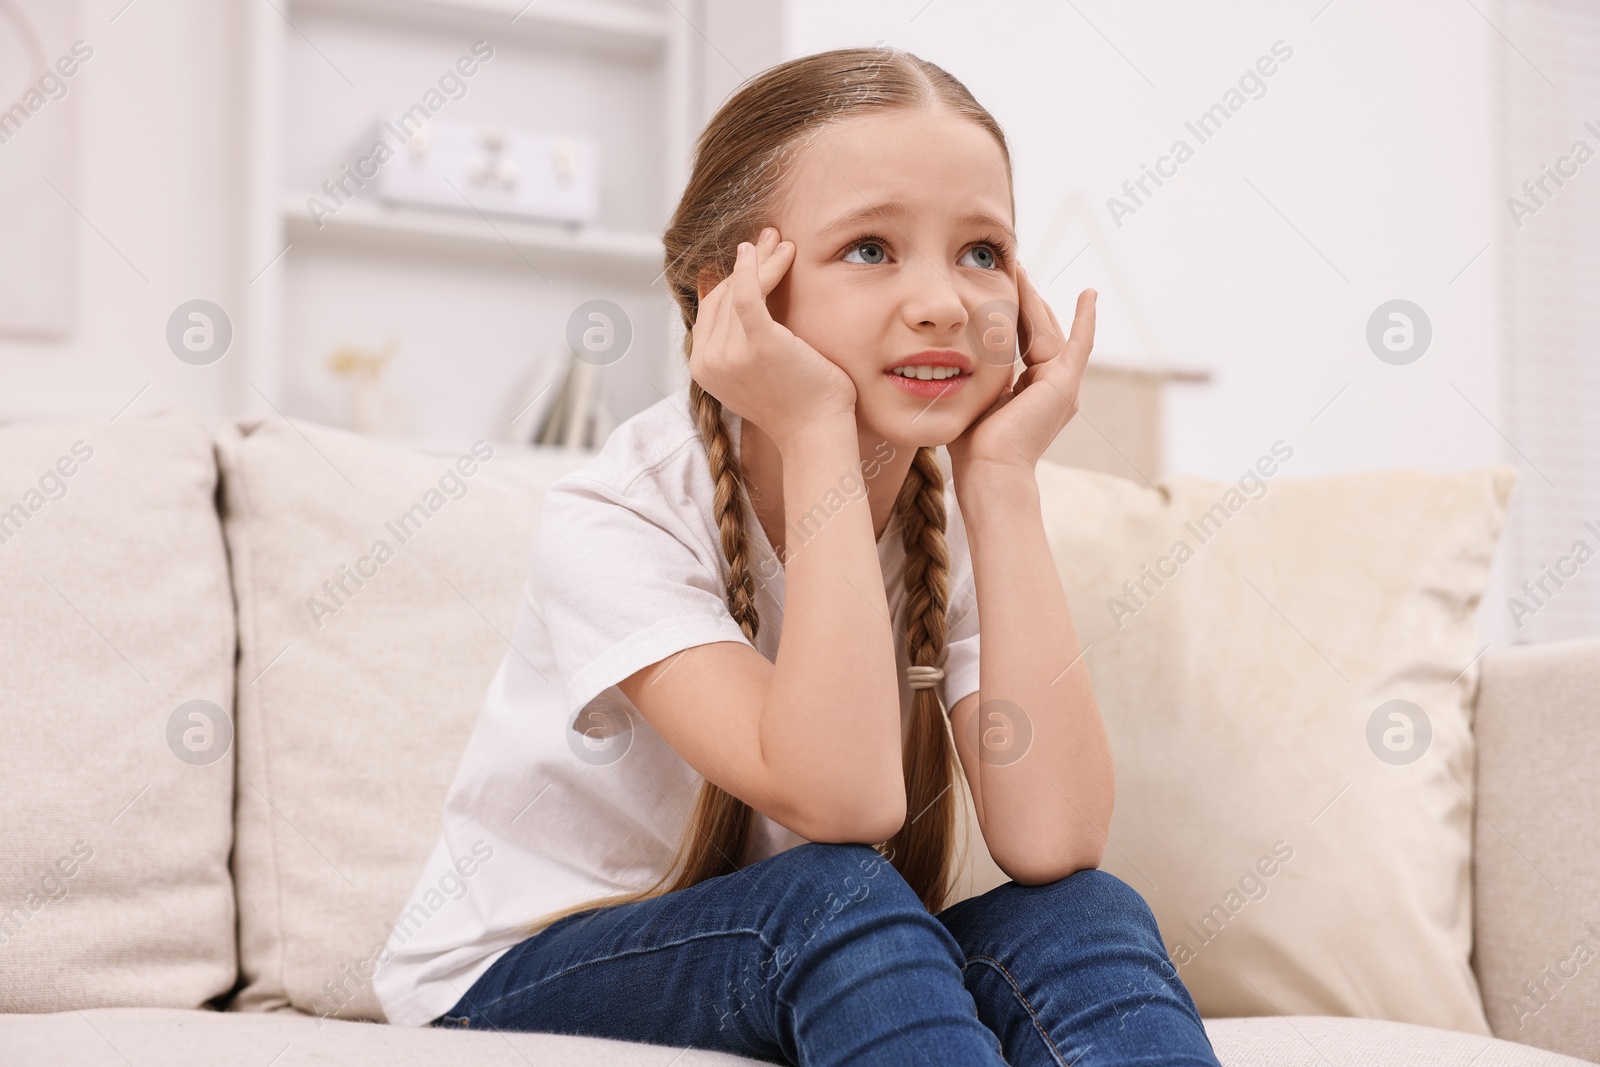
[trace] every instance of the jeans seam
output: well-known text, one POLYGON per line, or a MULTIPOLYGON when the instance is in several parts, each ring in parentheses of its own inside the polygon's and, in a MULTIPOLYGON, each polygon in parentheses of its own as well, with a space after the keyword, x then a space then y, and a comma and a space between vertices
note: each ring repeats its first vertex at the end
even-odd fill
POLYGON ((1019 985, 1003 964, 993 957, 985 955, 973 955, 967 957, 967 963, 982 962, 990 964, 1002 974, 1020 1004, 1024 1007, 1033 1023, 1036 1030, 1058 1062, 1064 1064, 1068 1062, 1057 1047, 1046 1030, 1040 1022, 1039 1016, 1020 989, 1019 985))
POLYGON ((558 978, 572 974, 586 967, 616 961, 624 958, 677 947, 700 940, 733 935, 755 935, 764 947, 770 948, 763 934, 757 929, 738 928, 695 934, 670 942, 664 942, 645 948, 632 949, 580 962, 506 994, 482 1005, 473 1005, 473 1010, 482 1014, 508 1001, 522 996, 558 978))

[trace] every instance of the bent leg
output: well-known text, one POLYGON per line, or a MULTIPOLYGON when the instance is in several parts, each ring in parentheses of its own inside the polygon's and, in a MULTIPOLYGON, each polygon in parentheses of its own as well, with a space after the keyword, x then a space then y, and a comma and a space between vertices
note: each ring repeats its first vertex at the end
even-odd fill
POLYGON ((1045 885, 1025 885, 1012 881, 945 909, 937 916, 963 947, 967 988, 973 993, 982 1021, 1000 1036, 1007 1062, 1018 1065, 1186 1065, 1216 1067, 1218 1063, 1195 1005, 1165 950, 1155 918, 1139 893, 1112 874, 1087 868, 1045 885))
POLYGON ((980 1022, 972 996, 963 985, 961 948, 888 861, 864 844, 805 843, 734 872, 656 898, 569 916, 510 949, 474 984, 446 1017, 473 1027, 600 1036, 681 1047, 713 1049, 809 1067, 840 1064, 1003 1065, 996 1036, 980 1022))

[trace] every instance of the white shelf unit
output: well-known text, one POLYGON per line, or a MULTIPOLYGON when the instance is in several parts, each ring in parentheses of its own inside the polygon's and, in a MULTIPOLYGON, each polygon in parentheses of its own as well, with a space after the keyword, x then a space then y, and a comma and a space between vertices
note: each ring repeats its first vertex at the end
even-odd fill
POLYGON ((288 0, 249 5, 248 261, 251 265, 237 406, 243 412, 345 425, 343 384, 324 367, 335 347, 398 348, 385 385, 412 411, 410 438, 420 441, 504 439, 529 381, 549 377, 548 360, 566 360, 566 317, 588 298, 606 298, 622 306, 634 323, 634 343, 625 358, 603 369, 602 396, 618 421, 653 403, 683 380, 677 315, 663 281, 660 233, 687 175, 695 56, 693 0, 489 0, 288 0), (599 142, 601 211, 595 224, 580 226, 384 205, 367 186, 319 221, 309 203, 371 146, 377 121, 401 115, 477 40, 489 41, 495 52, 435 114, 437 118, 591 136, 599 142))
POLYGON ((291 244, 298 238, 380 250, 407 250, 491 254, 505 248, 516 254, 554 262, 566 254, 651 281, 660 272, 663 252, 661 242, 654 234, 605 230, 592 227, 573 228, 497 218, 487 222, 474 215, 393 207, 353 200, 336 215, 318 222, 307 206, 312 194, 304 191, 289 194, 282 206, 286 237, 291 244))
POLYGON ((537 42, 643 54, 658 53, 669 45, 670 25, 663 10, 646 5, 625 3, 620 0, 533 0, 385 0, 298 0, 294 6, 302 11, 344 14, 435 30, 501 34, 537 42))

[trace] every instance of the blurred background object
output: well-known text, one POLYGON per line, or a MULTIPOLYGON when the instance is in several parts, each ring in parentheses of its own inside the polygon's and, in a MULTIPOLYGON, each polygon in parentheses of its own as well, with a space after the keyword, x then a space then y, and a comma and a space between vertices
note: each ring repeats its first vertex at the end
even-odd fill
POLYGON ((405 435, 414 428, 409 406, 386 388, 382 380, 384 371, 394 357, 399 343, 392 337, 381 350, 376 351, 350 346, 339 347, 327 359, 327 367, 335 376, 345 379, 349 388, 347 426, 359 432, 377 435, 405 435))
POLYGON ((431 122, 421 125, 399 153, 400 160, 395 166, 376 166, 380 197, 390 205, 434 207, 471 215, 479 212, 540 220, 581 223, 593 221, 598 211, 598 177, 594 145, 590 139, 481 125, 431 122))
POLYGON ((1600 633, 1600 567, 1588 562, 1600 554, 1600 162, 1600 5, 1562 0, 1509 0, 1502 8, 1508 47, 1496 48, 1494 121, 1498 134, 1492 165, 1505 204, 1493 242, 1499 277, 1500 424, 1507 459, 1520 466, 1523 476, 1508 535, 1516 575, 1507 605, 1516 615, 1515 640, 1523 642, 1600 633))
MULTIPOLYGON (((0 339, 10 336, 49 339, 63 338, 72 331, 76 274, 76 220, 70 203, 76 187, 78 94, 69 91, 69 71, 75 74, 80 61, 69 49, 59 57, 55 49, 76 39, 76 0, 0 0, 0 167, 0 339)), ((0 375, 0 396, 4 396, 4 377, 0 375)))
POLYGON ((696 133, 737 84, 781 59, 843 45, 893 44, 947 67, 997 116, 1011 140, 1022 260, 1059 313, 1090 285, 1100 290, 1098 342, 1081 412, 1048 457, 1153 484, 1167 471, 1235 479, 1279 439, 1294 448, 1282 478, 1397 467, 1450 470, 1508 461, 1521 471, 1505 548, 1480 614, 1488 640, 1518 643, 1600 633, 1600 333, 1600 8, 1564 0, 1372 7, 1341 0, 1203 5, 936 0, 242 0, 0 0, 0 420, 72 416, 108 419, 184 404, 216 423, 237 415, 287 416, 446 448, 479 438, 596 447, 612 427, 686 383, 679 317, 663 282, 660 233, 683 185, 696 133), (176 358, 162 335, 175 309, 208 300, 228 318, 233 343, 213 359, 176 358), (628 344, 603 359, 569 341, 600 302, 628 344), (334 371, 329 354, 387 344, 401 339, 372 382, 334 371))
POLYGON ((565 447, 571 449, 597 449, 615 425, 600 394, 601 369, 588 362, 574 357, 569 360, 560 387, 532 439, 535 444, 565 447))

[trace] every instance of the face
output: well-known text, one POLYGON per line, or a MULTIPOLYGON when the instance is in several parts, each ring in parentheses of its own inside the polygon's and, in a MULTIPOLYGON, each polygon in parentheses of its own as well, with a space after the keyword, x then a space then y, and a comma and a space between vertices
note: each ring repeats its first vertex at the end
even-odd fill
POLYGON ((791 171, 791 197, 771 224, 796 245, 794 264, 768 297, 772 316, 850 375, 857 390, 857 422, 862 432, 910 448, 948 443, 975 421, 1011 382, 1016 304, 1015 245, 1008 172, 999 144, 978 124, 943 111, 885 112, 853 118, 821 132, 791 171), (931 363, 960 369, 957 376, 907 382, 888 368, 918 354, 930 354, 931 363))

